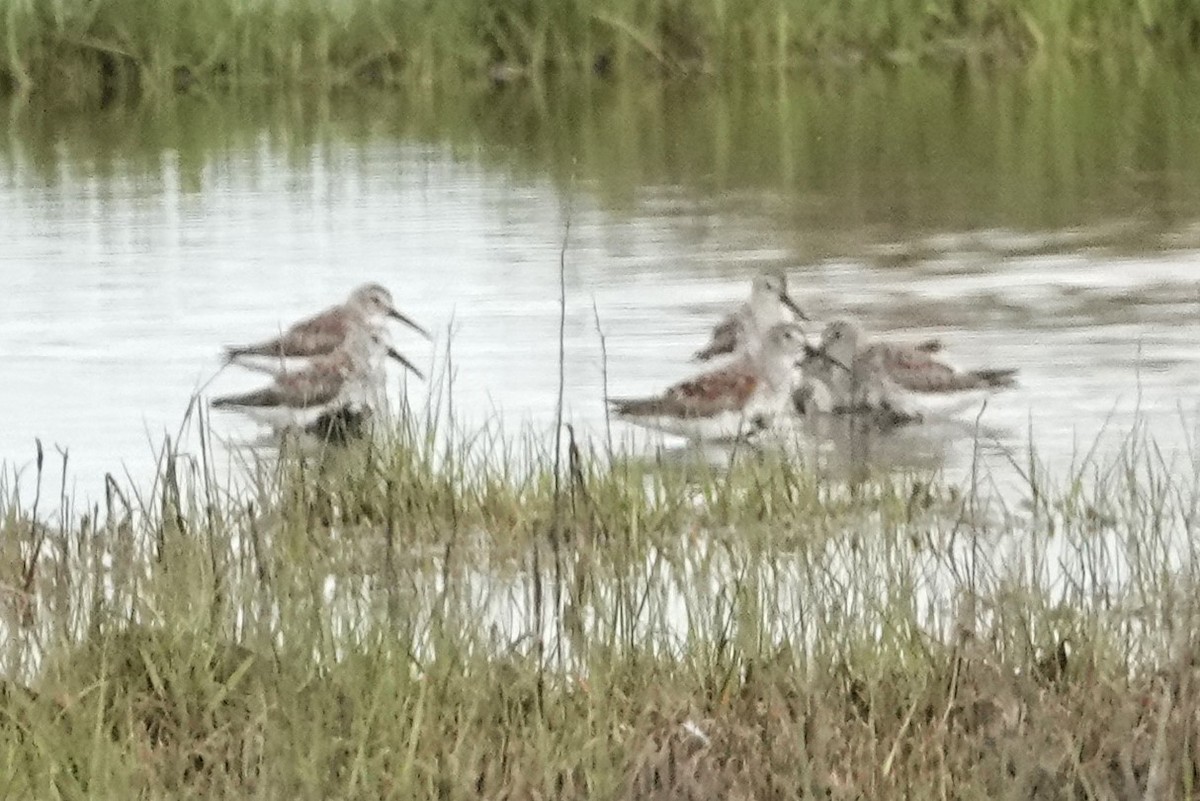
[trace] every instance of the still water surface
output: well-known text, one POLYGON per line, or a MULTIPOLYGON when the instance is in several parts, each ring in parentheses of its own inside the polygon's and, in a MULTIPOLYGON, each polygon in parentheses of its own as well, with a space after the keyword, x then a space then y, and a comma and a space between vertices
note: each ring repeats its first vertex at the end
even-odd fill
MULTIPOLYGON (((655 391, 697 369, 688 360, 719 316, 745 297, 750 276, 765 267, 787 269, 797 299, 819 319, 850 313, 889 337, 941 337, 959 364, 1020 368, 1021 388, 995 398, 985 412, 987 461, 999 471, 1033 439, 1040 456, 1063 467, 1105 431, 1113 447, 1137 423, 1168 445, 1195 435, 1200 356, 1200 75, 1175 73, 1127 74, 1099 66, 1068 74, 1051 71, 985 75, 915 72, 805 79, 769 85, 478 89, 442 95, 199 99, 85 111, 11 106, 0 143, 0 461, 28 481, 35 438, 70 451, 69 494, 96 499, 106 471, 145 482, 154 474, 154 447, 178 429, 192 394, 242 390, 259 382, 253 374, 218 371, 221 344, 256 339, 342 298, 355 284, 372 279, 390 286, 401 309, 438 334, 432 345, 397 329, 397 345, 434 375, 452 351, 454 412, 465 427, 499 419, 507 429, 552 430, 558 389, 559 257, 566 229, 565 399, 568 417, 589 436, 604 436, 604 380, 613 396, 655 391)), ((963 426, 927 426, 883 438, 874 450, 883 466, 964 470, 975 451, 970 420, 963 426)), ((236 444, 257 431, 237 416, 213 415, 216 434, 236 444)), ((409 381, 408 398, 420 405, 427 386, 409 381)), ((638 434, 629 447, 648 447, 657 440, 638 434)))

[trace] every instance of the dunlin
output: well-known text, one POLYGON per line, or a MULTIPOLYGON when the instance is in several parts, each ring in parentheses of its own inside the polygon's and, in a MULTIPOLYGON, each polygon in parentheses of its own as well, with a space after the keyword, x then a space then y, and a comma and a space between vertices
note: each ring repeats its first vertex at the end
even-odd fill
POLYGON ((324 415, 341 408, 370 407, 379 403, 383 369, 381 359, 384 354, 399 358, 415 371, 405 359, 384 343, 379 333, 368 326, 358 325, 350 328, 341 346, 329 353, 313 357, 305 368, 299 370, 256 368, 273 376, 273 381, 268 387, 242 394, 215 398, 211 404, 214 408, 238 411, 277 429, 292 426, 304 427, 324 415))
MULTIPOLYGON (((229 361, 246 356, 283 357, 311 357, 329 354, 342 345, 353 328, 373 325, 387 318, 398 320, 429 338, 428 332, 412 320, 395 309, 390 291, 377 283, 369 283, 356 288, 345 302, 295 324, 277 338, 249 345, 226 347, 226 356, 229 361)), ((396 357, 393 351, 387 354, 396 357)))
POLYGON ((819 347, 809 349, 803 364, 805 375, 818 378, 826 384, 834 411, 861 411, 882 412, 897 421, 921 420, 932 402, 950 400, 959 404, 976 402, 980 395, 1015 386, 1016 369, 997 369, 959 370, 936 357, 943 347, 936 339, 913 344, 880 341, 867 342, 858 323, 841 318, 828 324, 822 334, 819 347))
POLYGON ((781 323, 768 330, 760 348, 753 351, 744 351, 730 364, 674 385, 658 396, 632 399, 609 399, 617 418, 634 424, 694 440, 722 440, 735 438, 768 426, 775 415, 786 407, 796 380, 796 362, 803 355, 806 343, 804 332, 797 324, 781 323))
MULTIPOLYGON (((838 388, 843 405, 849 402, 846 398, 851 393, 850 386, 852 375, 849 365, 825 356, 824 352, 810 347, 802 364, 802 378, 793 395, 795 410, 802 415, 813 413, 831 413, 839 403, 833 389, 838 388)), ((928 354, 940 353, 943 348, 941 340, 929 339, 911 345, 916 352, 928 354)))
POLYGON ((695 354, 695 360, 707 361, 717 356, 734 353, 738 351, 757 348, 764 334, 774 325, 809 319, 788 292, 786 276, 781 273, 762 273, 753 280, 750 299, 714 327, 709 343, 695 354))

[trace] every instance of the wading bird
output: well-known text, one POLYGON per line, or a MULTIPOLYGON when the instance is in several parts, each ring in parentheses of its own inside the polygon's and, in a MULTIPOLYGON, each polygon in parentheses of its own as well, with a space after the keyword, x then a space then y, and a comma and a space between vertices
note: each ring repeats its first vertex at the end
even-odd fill
POLYGON ((213 408, 237 411, 274 428, 305 427, 336 410, 364 407, 371 408, 380 403, 383 368, 382 357, 388 355, 399 358, 406 367, 417 372, 407 360, 384 343, 379 332, 366 325, 357 325, 350 328, 341 346, 329 353, 312 357, 306 367, 296 370, 258 366, 253 368, 272 376, 271 385, 250 392, 214 398, 211 403, 213 408))
POLYGON ((694 440, 720 440, 736 438, 768 426, 776 414, 782 411, 789 401, 797 380, 796 364, 803 354, 806 344, 804 332, 797 324, 781 323, 768 330, 760 347, 753 351, 742 351, 732 363, 671 386, 660 395, 641 398, 608 400, 615 415, 627 422, 694 440))
POLYGON ((760 345, 764 335, 774 325, 809 319, 788 292, 786 276, 781 273, 763 273, 756 277, 752 284, 750 299, 714 327, 711 334, 709 343, 695 354, 694 358, 699 361, 705 361, 741 350, 754 349, 760 345))
POLYGON ((939 359, 941 345, 936 339, 914 344, 866 340, 860 326, 847 318, 829 322, 823 331, 818 348, 808 348, 802 367, 805 375, 822 381, 826 385, 833 412, 882 412, 895 421, 916 421, 935 411, 947 412, 974 404, 994 392, 1015 386, 1016 369, 991 369, 961 370, 939 359))
MULTIPOLYGON (((331 353, 343 344, 352 329, 373 326, 388 318, 398 320, 429 339, 428 332, 412 320, 395 309, 390 291, 375 282, 357 287, 344 303, 329 308, 314 316, 296 323, 276 338, 248 345, 226 347, 227 361, 249 356, 284 358, 321 356, 331 353)), ((393 350, 388 354, 395 358, 399 355, 393 350)))

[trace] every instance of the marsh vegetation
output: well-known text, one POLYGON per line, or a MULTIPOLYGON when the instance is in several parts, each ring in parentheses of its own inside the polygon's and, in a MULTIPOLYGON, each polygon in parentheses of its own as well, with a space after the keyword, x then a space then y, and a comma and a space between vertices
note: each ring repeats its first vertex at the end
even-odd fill
MULTIPOLYGON (((92 4, 9 2, 0 15, 0 83, 25 91, 3 119, 4 218, 11 228, 5 325, 8 413, 1 456, 20 463, 32 432, 57 432, 19 476, 0 472, 0 792, 14 798, 867 798, 1156 799, 1193 796, 1198 770, 1195 529, 1200 489, 1194 442, 1167 442, 1161 422, 1194 386, 1194 255, 1200 202, 1195 8, 1167 1, 828 3, 511 5, 100 0, 92 4), (574 213, 568 348, 588 361, 602 329, 616 365, 653 351, 625 381, 675 373, 709 320, 714 283, 739 284, 744 264, 784 262, 816 309, 860 312, 882 326, 966 330, 982 325, 1021 366, 1028 397, 999 412, 1030 438, 967 445, 967 471, 868 464, 849 472, 787 452, 740 449, 720 464, 608 441, 597 369, 567 388, 576 429, 553 429, 556 304, 529 303, 556 275, 562 207, 574 213), (459 307, 457 413, 391 420, 374 441, 247 461, 244 480, 231 481, 207 420, 165 445, 150 476, 123 473, 145 429, 173 429, 181 400, 235 318, 220 296, 236 277, 258 304, 280 285, 342 289, 345 264, 385 265, 434 321, 454 316, 444 290, 447 231, 454 231, 456 278, 492 301, 459 307), (1070 451, 1074 436, 1099 429, 1137 383, 1129 436, 1120 448, 1070 451), (87 323, 47 345, 33 310, 49 296, 87 323), (496 421, 495 401, 531 411, 531 429, 496 421), (73 471, 109 473, 97 493, 75 495, 73 471), (123 376, 110 394, 60 391, 123 376), (622 316, 621 303, 640 279, 641 307, 622 316), (988 466, 1007 469, 1002 492, 988 466)), ((236 324, 262 326, 261 304, 236 324)))
POLYGON ((902 63, 928 59, 1010 61, 1107 53, 1184 55, 1194 53, 1200 40, 1200 8, 1171 0, 1063 0, 1059 2, 931 0, 923 3, 761 0, 749 3, 606 0, 602 2, 458 3, 445 0, 424 4, 362 0, 333 4, 303 0, 258 4, 243 0, 163 0, 149 5, 133 0, 22 2, 7 2, 0 17, 0 77, 11 87, 72 94, 135 90, 161 94, 187 87, 293 83, 336 85, 375 83, 424 84, 463 80, 540 79, 552 73, 697 74, 787 70, 811 64, 902 63))
POLYGON ((866 475, 848 482, 768 451, 744 450, 725 465, 629 458, 564 433, 559 456, 552 441, 480 431, 435 431, 445 420, 397 424, 377 440, 257 461, 254 481, 237 491, 217 481, 205 454, 166 450, 153 489, 142 493, 112 480, 103 503, 47 515, 57 467, 39 459, 41 498, 6 498, 1 508, 6 682, 0 719, 0 769, 11 797, 638 798, 1128 798, 1188 796, 1197 777, 1195 551, 1198 474, 1135 434, 1112 464, 1081 459, 1062 481, 1050 484, 1035 457, 1021 460, 1028 491, 1015 502, 989 494, 984 475, 971 486, 951 486, 935 475, 866 475))

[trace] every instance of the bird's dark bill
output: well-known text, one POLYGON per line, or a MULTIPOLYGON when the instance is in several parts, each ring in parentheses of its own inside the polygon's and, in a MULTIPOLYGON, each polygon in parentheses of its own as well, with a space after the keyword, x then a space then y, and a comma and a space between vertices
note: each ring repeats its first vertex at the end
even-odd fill
POLYGON ((809 321, 810 319, 803 311, 795 300, 787 293, 783 292, 780 297, 781 302, 792 311, 802 320, 809 321))
POLYGON ((389 308, 386 314, 390 317, 401 322, 415 330, 427 339, 431 340, 431 336, 424 328, 408 317, 399 312, 394 308, 389 308))
POLYGON ((398 362, 413 373, 423 381, 425 377, 421 371, 405 357, 393 348, 388 346, 387 355, 398 362))
POLYGON ((806 343, 804 351, 806 358, 820 359, 843 370, 848 373, 852 372, 850 366, 844 364, 838 359, 829 355, 824 348, 816 348, 806 343))

